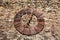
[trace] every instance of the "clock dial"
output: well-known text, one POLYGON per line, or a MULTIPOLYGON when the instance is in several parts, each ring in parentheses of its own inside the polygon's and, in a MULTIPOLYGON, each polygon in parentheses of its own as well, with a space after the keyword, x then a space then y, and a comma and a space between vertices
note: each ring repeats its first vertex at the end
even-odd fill
POLYGON ((44 19, 40 17, 40 14, 38 15, 37 16, 38 12, 33 12, 35 11, 31 12, 33 10, 27 9, 23 9, 18 13, 17 13, 14 19, 14 25, 17 31, 18 31, 22 34, 27 35, 33 35, 39 33, 41 30, 42 32, 42 30, 44 27, 44 19))

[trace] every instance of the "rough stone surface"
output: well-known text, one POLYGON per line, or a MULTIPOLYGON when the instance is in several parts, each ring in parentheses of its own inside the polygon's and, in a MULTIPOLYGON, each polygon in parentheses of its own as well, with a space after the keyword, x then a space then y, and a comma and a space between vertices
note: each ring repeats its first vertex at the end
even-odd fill
POLYGON ((0 40, 60 40, 60 0, 0 0, 0 40), (42 13, 45 20, 45 26, 43 30, 44 31, 42 31, 38 34, 30 36, 23 35, 18 32, 15 28, 13 23, 14 19, 14 16, 22 9, 26 7, 29 6, 36 9, 38 11, 42 13))

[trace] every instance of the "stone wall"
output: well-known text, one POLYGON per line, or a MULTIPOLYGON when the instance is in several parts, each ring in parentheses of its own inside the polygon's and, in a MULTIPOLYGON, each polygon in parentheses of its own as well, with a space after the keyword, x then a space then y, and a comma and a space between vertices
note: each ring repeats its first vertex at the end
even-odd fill
POLYGON ((0 40, 60 40, 60 0, 0 0, 0 40), (15 15, 22 9, 27 7, 28 6, 29 6, 35 9, 41 13, 42 13, 45 20, 45 25, 43 30, 38 34, 30 36, 23 35, 18 32, 15 28, 14 25, 14 23, 13 23, 15 15))

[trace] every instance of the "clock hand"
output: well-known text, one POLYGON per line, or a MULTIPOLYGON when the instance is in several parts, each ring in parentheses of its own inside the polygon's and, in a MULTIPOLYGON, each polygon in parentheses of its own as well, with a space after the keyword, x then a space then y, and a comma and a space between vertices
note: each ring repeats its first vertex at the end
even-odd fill
POLYGON ((30 22, 31 22, 33 14, 29 15, 30 17, 28 18, 30 18, 25 26, 25 28, 28 28, 30 22))
POLYGON ((29 21, 27 24, 28 26, 29 24, 32 19, 33 14, 32 13, 29 21))

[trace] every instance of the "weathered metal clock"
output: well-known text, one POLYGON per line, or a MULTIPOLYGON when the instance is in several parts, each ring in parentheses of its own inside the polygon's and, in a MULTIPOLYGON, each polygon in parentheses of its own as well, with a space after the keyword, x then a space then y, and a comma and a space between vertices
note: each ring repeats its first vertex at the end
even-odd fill
POLYGON ((42 32, 42 30, 44 27, 44 20, 41 14, 35 10, 32 10, 30 8, 24 9, 23 9, 17 13, 15 17, 14 18, 14 25, 17 31, 20 31, 18 32, 24 35, 33 35, 39 33, 41 30, 42 32))

